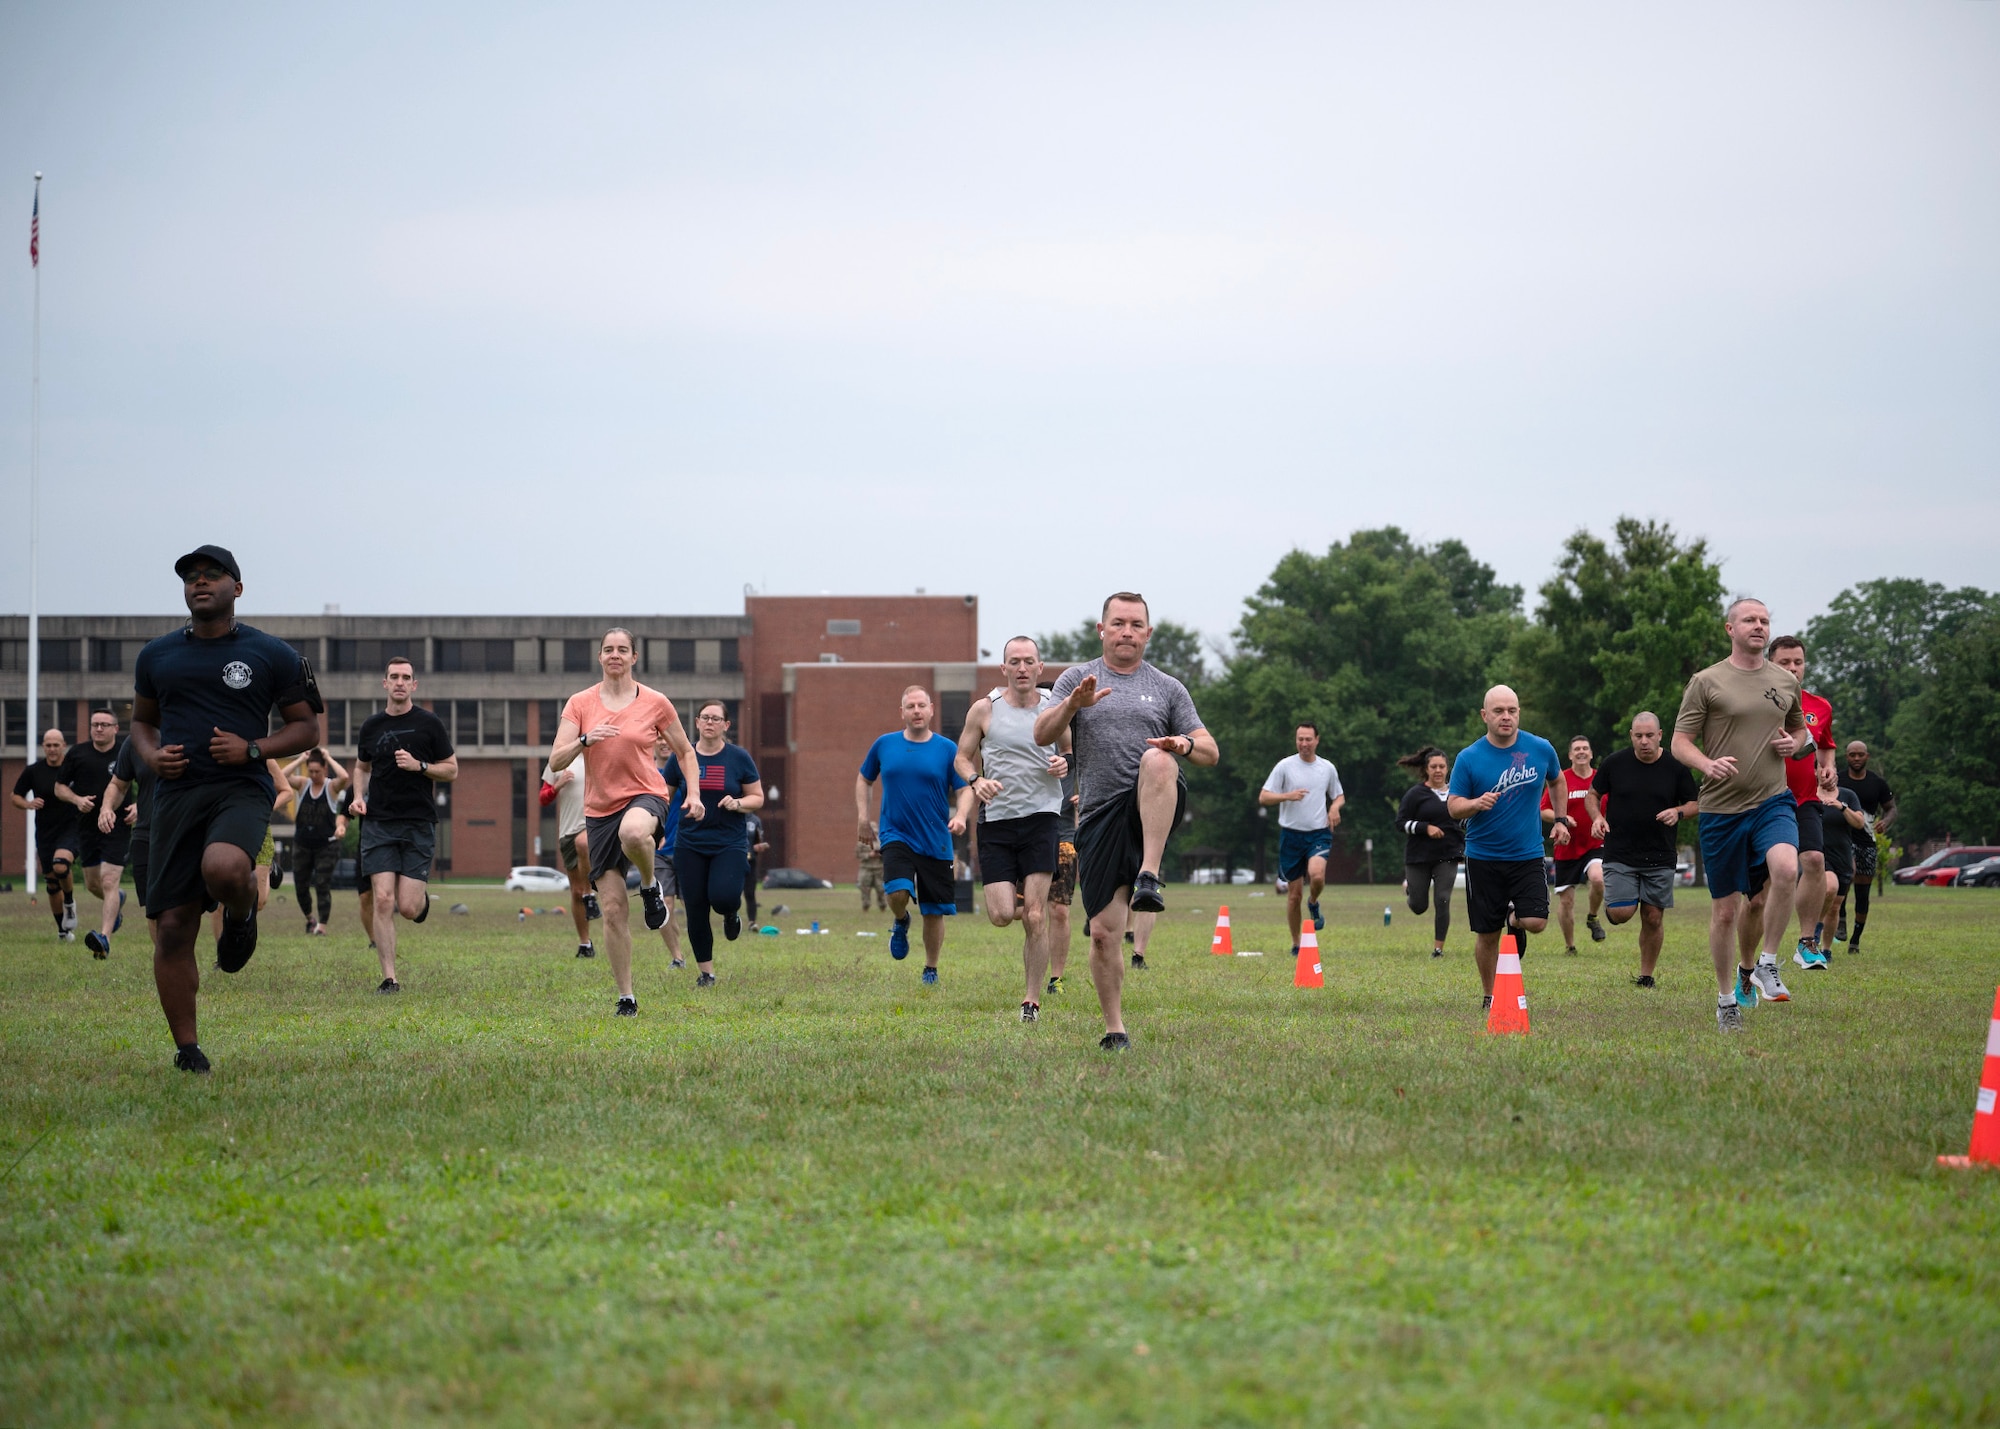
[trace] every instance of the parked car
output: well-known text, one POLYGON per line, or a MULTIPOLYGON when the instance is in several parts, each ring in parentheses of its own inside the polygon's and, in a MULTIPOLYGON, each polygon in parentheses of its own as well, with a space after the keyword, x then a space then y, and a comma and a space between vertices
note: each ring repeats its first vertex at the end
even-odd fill
POLYGON ((829 881, 820 879, 801 869, 795 868, 778 868, 770 871, 762 881, 762 887, 772 890, 796 890, 829 889, 835 886, 829 881))
POLYGON ((1213 867, 1195 869, 1190 873, 1188 881, 1193 884, 1217 884, 1246 885, 1256 881, 1253 870, 1243 868, 1231 869, 1213 867))
POLYGON ((1959 871, 1958 887, 2000 887, 2000 855, 1968 865, 1959 871))
POLYGON ((567 892, 569 887, 568 877, 562 870, 537 865, 514 867, 504 885, 507 890, 541 893, 567 892))
POLYGON ((1675 883, 1682 887, 1692 887, 1695 882, 1695 871, 1694 864, 1691 858, 1683 856, 1677 860, 1675 872, 1675 883))
POLYGON ((1917 864, 1895 870, 1891 877, 1897 885, 1916 885, 1949 886, 1958 881, 1959 871, 1968 866, 2000 855, 2000 846, 1958 846, 1937 851, 1917 864))

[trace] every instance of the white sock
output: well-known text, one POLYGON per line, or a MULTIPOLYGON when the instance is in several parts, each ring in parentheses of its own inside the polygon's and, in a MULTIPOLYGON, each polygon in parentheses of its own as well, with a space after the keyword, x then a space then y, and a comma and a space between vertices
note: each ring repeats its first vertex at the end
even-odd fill
POLYGON ((650 892, 659 890, 659 883, 657 877, 651 882, 641 885, 640 892, 650 892))

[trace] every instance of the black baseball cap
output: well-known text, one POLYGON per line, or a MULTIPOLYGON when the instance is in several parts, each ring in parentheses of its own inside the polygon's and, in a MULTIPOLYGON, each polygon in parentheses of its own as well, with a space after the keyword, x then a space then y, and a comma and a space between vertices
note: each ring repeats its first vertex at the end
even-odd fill
POLYGON ((232 553, 227 549, 215 544, 205 544, 178 558, 174 566, 175 573, 185 581, 187 568, 201 561, 210 561, 226 570, 233 579, 240 582, 242 578, 239 566, 232 553))

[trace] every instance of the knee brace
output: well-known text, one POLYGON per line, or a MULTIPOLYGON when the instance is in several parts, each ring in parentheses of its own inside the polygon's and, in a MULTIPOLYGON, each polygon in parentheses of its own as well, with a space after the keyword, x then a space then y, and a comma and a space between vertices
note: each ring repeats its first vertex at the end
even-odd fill
POLYGON ((44 884, 46 892, 52 895, 59 895, 62 891, 62 880, 60 874, 53 872, 45 876, 44 884))
POLYGON ((56 886, 68 880, 72 870, 71 860, 65 857, 58 856, 51 860, 51 878, 56 886))

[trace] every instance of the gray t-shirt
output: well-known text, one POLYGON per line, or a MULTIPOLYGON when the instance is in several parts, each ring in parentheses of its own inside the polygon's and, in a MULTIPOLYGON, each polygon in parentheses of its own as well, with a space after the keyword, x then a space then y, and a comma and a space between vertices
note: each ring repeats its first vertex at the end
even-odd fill
POLYGON ((1094 810, 1135 786, 1139 766, 1150 738, 1189 735, 1202 725, 1191 697, 1183 683, 1143 661, 1129 675, 1110 670, 1101 657, 1066 669, 1056 680, 1051 694, 1056 701, 1066 699, 1086 675, 1096 675, 1100 694, 1108 687, 1112 693, 1092 707, 1077 712, 1072 720, 1073 760, 1082 787, 1080 816, 1087 819, 1094 810))
POLYGON ((1344 792, 1332 760, 1319 756, 1309 763, 1295 754, 1277 762, 1263 787, 1267 792, 1282 793, 1297 790, 1307 791, 1304 799, 1282 803, 1278 806, 1280 828, 1303 832, 1322 830, 1328 826, 1328 813, 1332 800, 1344 792))

